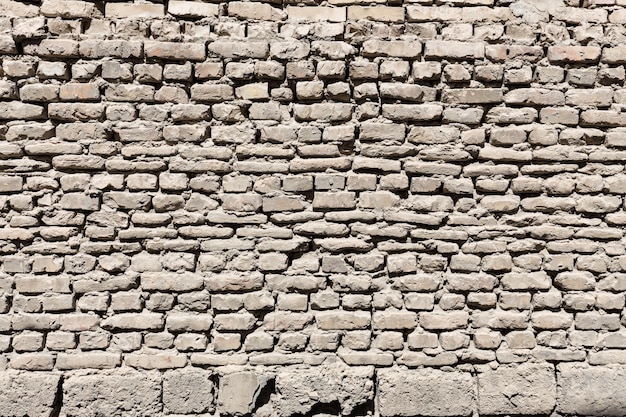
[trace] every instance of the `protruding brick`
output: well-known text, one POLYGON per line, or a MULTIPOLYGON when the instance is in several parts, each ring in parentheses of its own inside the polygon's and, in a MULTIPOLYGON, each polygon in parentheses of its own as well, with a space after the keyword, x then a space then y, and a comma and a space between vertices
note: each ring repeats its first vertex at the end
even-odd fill
POLYGON ((469 43, 453 41, 427 41, 425 46, 424 55, 425 59, 440 59, 444 58, 451 59, 478 59, 483 58, 485 53, 484 48, 484 44, 480 43, 469 43))
POLYGON ((290 21, 297 21, 301 20, 308 21, 319 21, 342 22, 346 20, 346 7, 316 7, 306 6, 302 7, 292 6, 287 6, 287 16, 290 21))
POLYGON ((205 46, 203 43, 186 43, 162 42, 146 42, 144 45, 145 53, 147 57, 151 57, 172 60, 184 60, 199 61, 204 60, 206 55, 205 46))
POLYGON ((219 8, 218 4, 203 3, 186 1, 169 1, 167 12, 172 15, 187 18, 201 18, 217 16, 219 8))
POLYGON ((550 46, 548 49, 548 58, 551 63, 594 63, 599 61, 602 48, 593 46, 550 46))
POLYGON ((105 15, 107 18, 118 19, 132 18, 136 19, 141 18, 157 18, 164 17, 164 6, 157 4, 143 4, 121 3, 107 3, 105 6, 105 15))

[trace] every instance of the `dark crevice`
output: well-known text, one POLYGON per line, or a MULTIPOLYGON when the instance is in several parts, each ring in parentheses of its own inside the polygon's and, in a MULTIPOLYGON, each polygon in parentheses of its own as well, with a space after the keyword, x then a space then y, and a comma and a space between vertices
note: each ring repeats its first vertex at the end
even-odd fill
MULTIPOLYGON (((358 417, 373 416, 375 411, 374 399, 371 399, 355 407, 350 415, 352 417, 358 417)), ((375 375, 374 378, 374 397, 376 394, 376 386, 375 375)))
MULTIPOLYGON (((207 410, 212 413, 215 412, 219 404, 218 403, 219 384, 220 380, 218 373, 211 372, 208 377, 208 379, 213 385, 213 397, 207 410)), ((163 398, 164 390, 162 387, 161 391, 161 395, 160 402, 163 408, 163 412, 165 412, 163 398)), ((211 370, 211 368, 207 366, 198 366, 198 368, 202 368, 204 369, 211 370)), ((172 413, 171 409, 169 412, 172 413)))
POLYGON ((554 363, 553 365, 554 373, 555 386, 556 392, 555 399, 555 403, 552 409, 552 411, 550 415, 552 415, 556 414, 558 406, 559 406, 559 391, 560 387, 558 371, 558 363, 554 363))
POLYGON ((303 414, 292 414, 291 417, 314 417, 320 414, 328 415, 337 417, 341 416, 341 408, 340 404, 338 400, 334 400, 334 401, 327 403, 318 402, 307 412, 303 414))
POLYGON ((271 397, 275 390, 275 383, 274 379, 270 379, 262 388, 261 386, 259 393, 253 406, 253 414, 259 409, 264 406, 270 403, 271 397))
POLYGON ((60 417, 61 410, 63 403, 63 380, 64 380, 63 376, 60 376, 54 401, 52 405, 52 409, 49 417, 60 417))

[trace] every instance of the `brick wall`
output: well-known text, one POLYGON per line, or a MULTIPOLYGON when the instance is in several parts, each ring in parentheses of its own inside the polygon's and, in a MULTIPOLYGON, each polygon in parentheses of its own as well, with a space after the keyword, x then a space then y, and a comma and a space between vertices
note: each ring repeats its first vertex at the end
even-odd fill
POLYGON ((314 0, 137 3, 46 0, 40 2, 0 1, 0 416, 331 416, 626 415, 626 250, 624 244, 626 177, 626 88, 626 0, 329 0, 319 4, 314 0))

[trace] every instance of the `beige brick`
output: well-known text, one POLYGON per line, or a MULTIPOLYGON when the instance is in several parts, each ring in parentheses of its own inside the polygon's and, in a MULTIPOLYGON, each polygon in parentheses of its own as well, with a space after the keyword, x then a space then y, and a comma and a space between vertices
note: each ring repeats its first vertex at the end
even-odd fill
POLYGON ((164 17, 164 6, 157 4, 146 4, 112 3, 107 3, 105 6, 105 15, 107 18, 120 19, 131 18, 135 19, 142 18, 155 18, 164 17))
POLYGON ((234 17, 244 20, 248 19, 269 20, 277 21, 284 20, 287 14, 280 9, 270 6, 272 5, 261 3, 236 2, 228 2, 228 15, 234 17))
POLYGON ((119 353, 97 352, 83 352, 75 354, 67 353, 59 353, 57 357, 56 365, 58 369, 62 370, 81 369, 87 368, 98 369, 110 369, 119 366, 121 362, 121 356, 119 353))
POLYGON ((499 103, 504 100, 503 94, 501 89, 491 88, 485 88, 477 89, 469 88, 467 89, 452 89, 444 90, 442 97, 442 101, 444 102, 456 104, 480 104, 499 103))
POLYGON ((150 57, 173 60, 185 60, 200 61, 205 59, 206 55, 205 45, 202 43, 187 43, 163 42, 145 42, 144 47, 146 56, 150 57))
POLYGON ((98 85, 94 83, 69 83, 61 86, 59 92, 59 96, 61 100, 70 101, 100 101, 100 90, 98 85))
POLYGON ((84 40, 80 42, 79 49, 80 55, 89 58, 103 58, 107 57, 128 58, 140 58, 143 50, 142 43, 137 41, 113 40, 84 40))
POLYGON ((45 57, 77 57, 79 54, 79 43, 76 41, 68 39, 43 39, 39 45, 38 52, 39 55, 45 57))
POLYGON ((365 56, 374 57, 378 56, 387 57, 418 58, 421 54, 422 48, 422 44, 419 40, 393 41, 386 41, 374 39, 370 39, 363 42, 362 53, 365 56))
POLYGON ((432 58, 463 59, 479 59, 484 57, 484 45, 481 43, 475 43, 452 41, 427 41, 425 45, 424 56, 428 59, 432 58))
POLYGON ((169 1, 167 12, 172 15, 185 18, 201 18, 217 16, 219 9, 219 5, 217 4, 204 3, 191 1, 169 1))
POLYGON ((358 20, 365 19, 369 20, 393 23, 402 23, 404 20, 404 7, 398 7, 374 6, 369 7, 365 6, 348 6, 347 15, 348 20, 358 20))
POLYGON ((593 46, 550 46, 548 49, 548 58, 551 63, 592 63, 599 61, 601 52, 601 48, 593 46))
POLYGON ((320 21, 341 22, 345 21, 347 12, 345 7, 319 7, 306 6, 302 7, 292 6, 287 6, 287 12, 288 20, 293 21, 297 21, 301 20, 308 21, 320 21))

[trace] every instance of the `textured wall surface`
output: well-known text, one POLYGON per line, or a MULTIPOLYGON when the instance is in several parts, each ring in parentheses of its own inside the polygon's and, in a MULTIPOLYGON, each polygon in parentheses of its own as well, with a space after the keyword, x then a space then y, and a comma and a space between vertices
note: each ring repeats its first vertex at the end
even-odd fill
POLYGON ((626 415, 626 236, 626 177, 625 0, 327 0, 139 3, 44 0, 40 2, 0 1, 0 416, 317 416, 626 415))

